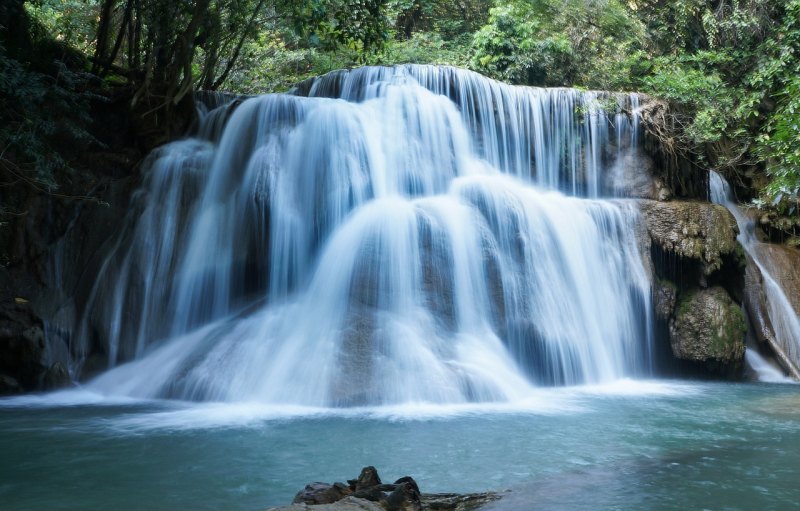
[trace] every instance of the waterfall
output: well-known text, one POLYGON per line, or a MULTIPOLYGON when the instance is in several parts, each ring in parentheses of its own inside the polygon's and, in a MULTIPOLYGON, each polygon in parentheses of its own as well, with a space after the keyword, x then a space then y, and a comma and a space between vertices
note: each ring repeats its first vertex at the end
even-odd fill
MULTIPOLYGON (((774 331, 773 347, 796 378, 800 376, 798 365, 800 358, 800 319, 787 298, 781 286, 768 270, 768 264, 759 248, 761 244, 756 237, 755 224, 736 204, 728 183, 721 175, 712 170, 709 176, 710 198, 712 202, 723 205, 734 215, 740 232, 737 239, 763 276, 763 288, 768 306, 767 314, 774 331)), ((746 354, 746 361, 762 381, 793 381, 788 378, 780 378, 781 374, 755 351, 754 347, 748 347, 746 354)))
POLYGON ((339 71, 302 84, 290 94, 274 94, 241 100, 204 113, 197 137, 165 146, 151 155, 144 185, 136 197, 128 225, 102 269, 82 317, 75 353, 85 353, 92 344, 106 345, 110 370, 90 384, 98 390, 136 396, 210 400, 245 400, 318 406, 345 406, 416 402, 450 403, 520 399, 534 386, 592 383, 650 374, 652 362, 651 279, 637 244, 638 211, 631 202, 614 198, 612 167, 637 147, 637 117, 625 114, 637 100, 631 95, 508 86, 458 68, 408 65, 339 71))

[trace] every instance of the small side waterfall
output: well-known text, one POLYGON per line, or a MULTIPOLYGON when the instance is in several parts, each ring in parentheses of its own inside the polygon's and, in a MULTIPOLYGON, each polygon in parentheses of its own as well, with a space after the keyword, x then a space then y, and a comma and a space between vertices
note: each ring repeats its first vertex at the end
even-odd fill
POLYGON ((635 96, 507 86, 464 70, 426 66, 402 66, 337 72, 303 84, 293 94, 261 96, 205 113, 198 137, 165 146, 152 155, 146 181, 135 202, 129 228, 103 266, 72 351, 80 356, 91 342, 105 344, 111 369, 91 384, 104 392, 203 400, 246 400, 319 406, 344 406, 415 402, 451 403, 518 399, 534 385, 573 385, 650 374, 652 331, 650 277, 635 238, 639 211, 627 201, 598 199, 614 194, 612 167, 636 147, 638 124, 625 112, 635 105, 635 96))
MULTIPOLYGON (((758 268, 763 278, 768 310, 769 319, 774 331, 773 347, 779 356, 795 378, 800 378, 800 371, 797 366, 800 362, 800 319, 787 298, 781 286, 770 273, 762 252, 758 249, 761 244, 756 237, 754 221, 746 216, 735 202, 729 185, 721 175, 714 171, 710 171, 709 181, 711 201, 725 206, 735 217, 740 231, 738 240, 748 255, 758 268)), ((747 348, 746 359, 750 366, 763 381, 791 381, 791 379, 783 377, 780 372, 752 348, 747 348)))

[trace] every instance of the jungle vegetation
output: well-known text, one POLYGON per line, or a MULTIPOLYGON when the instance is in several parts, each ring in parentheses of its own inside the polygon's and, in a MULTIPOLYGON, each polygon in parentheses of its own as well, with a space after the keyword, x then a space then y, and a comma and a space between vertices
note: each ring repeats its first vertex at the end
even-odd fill
POLYGON ((74 155, 67 148, 99 143, 90 126, 90 104, 123 91, 143 147, 153 147, 183 131, 193 91, 202 89, 251 94, 285 90, 305 78, 340 68, 369 64, 428 63, 461 66, 513 84, 641 91, 661 100, 663 108, 653 115, 664 143, 676 155, 720 171, 752 193, 745 200, 796 217, 800 185, 800 0, 79 0, 6 0, 0 8, 0 186, 28 186, 54 194, 74 155))

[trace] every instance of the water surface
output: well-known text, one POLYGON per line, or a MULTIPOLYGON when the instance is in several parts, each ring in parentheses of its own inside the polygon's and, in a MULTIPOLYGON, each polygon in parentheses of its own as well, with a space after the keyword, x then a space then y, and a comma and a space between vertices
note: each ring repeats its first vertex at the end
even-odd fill
POLYGON ((514 404, 433 406, 417 405, 339 410, 235 404, 113 400, 83 392, 0 400, 0 510, 139 510, 196 509, 257 510, 290 502, 294 493, 309 481, 334 481, 354 477, 363 465, 376 465, 385 481, 412 474, 425 492, 514 490, 492 509, 800 509, 800 387, 792 385, 621 381, 610 385, 541 390, 514 404))

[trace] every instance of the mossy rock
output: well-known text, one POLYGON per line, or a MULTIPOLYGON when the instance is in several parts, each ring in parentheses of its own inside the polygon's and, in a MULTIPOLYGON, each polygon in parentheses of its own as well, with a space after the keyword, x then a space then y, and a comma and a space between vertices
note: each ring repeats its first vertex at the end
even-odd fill
POLYGON ((727 255, 740 259, 742 254, 737 240, 738 228, 734 217, 722 206, 708 203, 684 201, 662 202, 643 200, 639 203, 651 241, 668 253, 672 253, 680 258, 694 260, 700 263, 704 274, 709 275, 721 268, 727 255))
POLYGON ((679 359, 710 364, 716 367, 736 368, 740 366, 744 357, 746 325, 741 307, 734 302, 722 287, 712 288, 692 291, 682 296, 676 309, 675 317, 670 326, 670 337, 673 354, 679 359))

